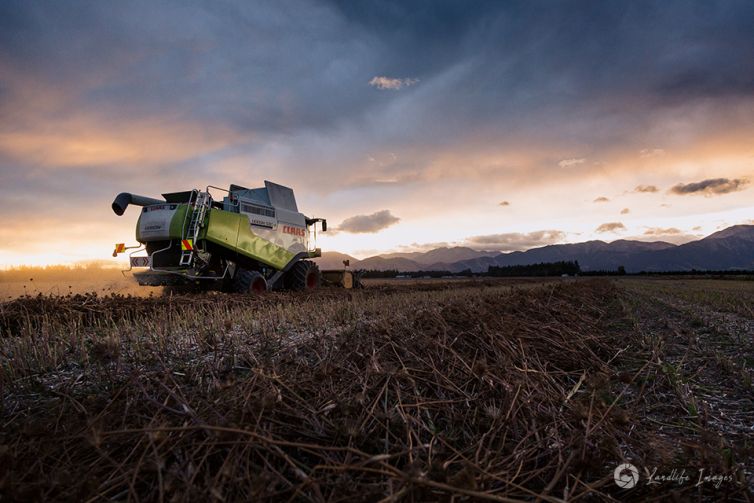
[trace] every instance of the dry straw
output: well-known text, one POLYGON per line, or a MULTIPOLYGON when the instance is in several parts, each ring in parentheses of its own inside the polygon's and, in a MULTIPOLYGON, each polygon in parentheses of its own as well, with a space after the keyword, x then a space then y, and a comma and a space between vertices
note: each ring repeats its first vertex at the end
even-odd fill
POLYGON ((611 283, 597 281, 522 289, 499 283, 374 288, 363 292, 328 291, 317 296, 274 294, 259 298, 219 296, 137 298, 81 296, 24 298, 2 305, 2 429, 0 451, 0 493, 10 500, 287 501, 455 501, 576 500, 583 497, 658 498, 696 494, 694 489, 671 487, 620 494, 612 479, 613 467, 624 460, 661 463, 663 456, 685 456, 682 462, 699 462, 693 449, 704 449, 705 462, 725 471, 732 467, 704 442, 678 449, 639 415, 639 405, 667 392, 654 376, 651 349, 634 337, 617 288, 611 283))

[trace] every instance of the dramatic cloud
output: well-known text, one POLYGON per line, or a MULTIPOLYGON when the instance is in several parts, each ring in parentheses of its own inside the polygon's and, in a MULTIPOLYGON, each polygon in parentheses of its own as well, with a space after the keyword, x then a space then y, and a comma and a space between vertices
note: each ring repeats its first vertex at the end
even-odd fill
POLYGON ((643 235, 655 235, 653 236, 662 235, 677 235, 682 234, 682 231, 679 229, 671 227, 672 228, 661 228, 658 227, 654 228, 650 228, 645 231, 643 235))
POLYGON ((499 203, 499 206, 506 207, 506 206, 510 206, 510 202, 506 200, 499 203))
MULTIPOLYGON (((117 219, 108 209, 113 196, 122 190, 148 195, 233 183, 259 187, 265 178, 293 187, 301 210, 336 223, 377 208, 389 208, 404 220, 388 232, 373 234, 323 233, 318 244, 324 249, 353 253, 359 250, 386 251, 414 241, 455 242, 462 236, 509 232, 508 225, 525 234, 536 229, 593 229, 608 217, 582 210, 584 199, 648 181, 638 192, 659 192, 681 181, 754 178, 751 165, 754 106, 754 12, 748 0, 707 1, 548 2, 545 14, 538 3, 516 0, 508 2, 406 1, 288 0, 281 2, 149 2, 119 2, 7 0, 0 2, 0 202, 0 219, 38 229, 31 241, 0 244, 0 268, 47 249, 57 224, 35 225, 35 212, 23 211, 33 200, 54 201, 55 217, 99 230, 85 248, 76 236, 57 240, 54 248, 70 250, 72 255, 108 253, 113 242, 133 235, 136 213, 117 219), (489 211, 500 195, 516 198, 515 206, 489 211)), ((675 198, 673 211, 655 211, 710 227, 722 219, 741 221, 732 211, 750 211, 745 191, 695 207, 693 198, 675 198)), ((646 219, 655 217, 638 201, 647 194, 625 193, 610 199, 646 219)), ((661 225, 691 226, 674 220, 661 225)))
POLYGON ((641 193, 655 193, 659 191, 659 190, 656 186, 652 185, 638 185, 634 190, 634 192, 641 193))
POLYGON ((583 164, 586 162, 586 158, 571 158, 567 159, 564 159, 558 162, 558 166, 562 168, 566 168, 578 165, 583 164))
POLYGON ((382 76, 376 76, 369 81, 369 85, 382 90, 396 90, 416 84, 420 80, 416 79, 404 78, 393 78, 382 76))
POLYGON ((44 132, 16 131, 6 133, 0 132, 0 152, 11 158, 57 169, 69 167, 95 167, 103 165, 157 165, 189 159, 226 147, 239 138, 230 129, 196 124, 168 124, 155 120, 148 121, 134 120, 128 122, 96 120, 92 117, 79 116, 65 124, 58 124, 56 128, 44 132))
POLYGON ((466 245, 476 248, 481 248, 487 250, 493 249, 503 251, 518 251, 557 243, 564 240, 566 236, 564 232, 557 230, 542 230, 528 233, 507 233, 475 236, 467 238, 466 245))
POLYGON ((601 196, 596 198, 592 201, 595 203, 602 203, 609 202, 609 200, 607 197, 601 196))
POLYGON ((684 184, 680 183, 672 187, 668 192, 678 195, 701 194, 708 196, 727 194, 741 190, 749 183, 747 179, 739 179, 717 178, 715 179, 708 179, 701 181, 684 184))
POLYGON ((623 214, 628 214, 630 213, 630 209, 628 208, 623 208, 620 213, 620 214, 625 215, 623 214))
POLYGON ((408 245, 403 245, 396 247, 396 252, 386 254, 382 253, 383 256, 399 255, 403 253, 425 252, 440 248, 446 248, 459 245, 457 243, 439 242, 417 243, 415 242, 408 245))
POLYGON ((393 216, 389 210, 382 210, 369 215, 358 215, 346 219, 337 227, 337 231, 352 233, 375 233, 399 222, 400 218, 393 216))
POLYGON ((626 228, 623 223, 617 222, 610 222, 608 223, 604 223, 600 225, 596 228, 596 232, 598 233, 617 232, 625 230, 626 228))
POLYGON ((641 241, 660 241, 672 243, 677 245, 686 243, 694 240, 699 239, 700 235, 693 232, 695 231, 699 231, 701 227, 693 228, 691 232, 687 232, 675 227, 669 227, 665 228, 659 227, 648 227, 642 235, 629 237, 626 239, 633 239, 641 241))

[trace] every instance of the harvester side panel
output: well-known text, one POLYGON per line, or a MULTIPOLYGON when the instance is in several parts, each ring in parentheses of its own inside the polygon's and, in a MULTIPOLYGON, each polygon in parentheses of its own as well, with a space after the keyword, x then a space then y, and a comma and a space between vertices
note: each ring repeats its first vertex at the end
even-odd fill
POLYGON ((276 216, 277 221, 272 229, 257 226, 253 224, 251 214, 249 217, 251 224, 251 229, 253 233, 285 249, 294 254, 307 251, 308 247, 308 234, 306 230, 306 224, 305 217, 299 213, 295 213, 282 209, 276 209, 276 216))
POLYGON ((278 270, 282 269, 294 258, 294 254, 264 239, 257 236, 250 230, 248 218, 244 215, 220 210, 212 209, 209 214, 206 231, 205 239, 232 251, 265 264, 278 270))
POLYGON ((183 235, 184 229, 190 219, 191 215, 188 215, 189 209, 188 205, 183 204, 178 206, 176 213, 172 220, 170 224, 170 235, 179 238, 183 235))

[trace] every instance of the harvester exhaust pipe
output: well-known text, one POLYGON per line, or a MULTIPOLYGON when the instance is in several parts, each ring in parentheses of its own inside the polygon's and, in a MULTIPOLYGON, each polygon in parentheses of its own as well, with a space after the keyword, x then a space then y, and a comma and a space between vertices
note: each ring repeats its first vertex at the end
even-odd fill
POLYGON ((146 206, 165 203, 165 201, 129 193, 120 193, 115 199, 112 204, 112 208, 115 214, 119 216, 122 216, 129 204, 140 206, 146 206))

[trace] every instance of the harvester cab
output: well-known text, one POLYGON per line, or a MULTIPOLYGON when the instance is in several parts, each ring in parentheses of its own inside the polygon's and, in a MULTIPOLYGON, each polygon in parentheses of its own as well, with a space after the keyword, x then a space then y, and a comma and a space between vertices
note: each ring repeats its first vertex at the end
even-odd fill
POLYGON ((113 211, 121 216, 129 205, 141 206, 141 210, 136 228, 137 247, 128 247, 123 244, 116 245, 114 255, 136 248, 129 253, 130 269, 138 268, 134 275, 140 285, 158 286, 189 285, 239 292, 259 292, 271 289, 312 289, 320 286, 322 279, 317 265, 309 259, 321 256, 320 248, 316 248, 317 223, 326 232, 326 219, 310 218, 299 212, 293 189, 265 180, 264 187, 251 189, 232 184, 227 190, 212 186, 205 189, 162 194, 162 200, 126 193, 119 194, 112 204, 113 211), (213 198, 210 190, 223 192, 221 200, 213 198))

